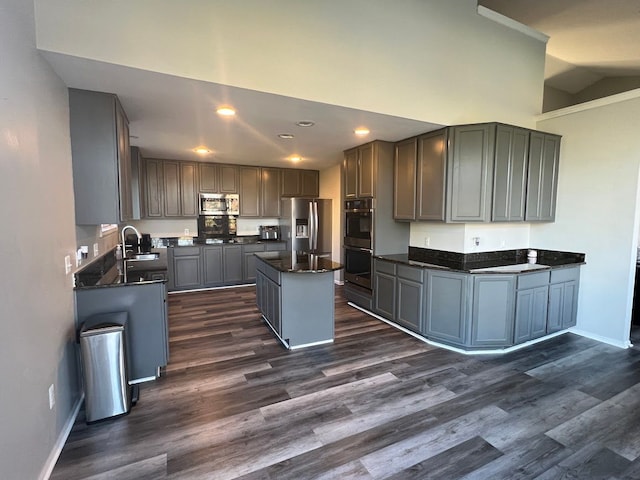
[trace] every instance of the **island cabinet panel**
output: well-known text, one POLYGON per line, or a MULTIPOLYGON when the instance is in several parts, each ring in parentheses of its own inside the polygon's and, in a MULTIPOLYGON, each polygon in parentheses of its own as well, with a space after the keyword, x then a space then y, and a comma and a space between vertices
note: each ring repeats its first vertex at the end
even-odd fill
POLYGON ((464 345, 469 335, 467 331, 467 321, 469 286, 469 275, 460 273, 444 272, 430 270, 428 274, 424 329, 424 334, 429 338, 459 345, 464 345))
POLYGON ((207 287, 212 286, 219 286, 224 283, 223 266, 223 246, 220 245, 216 246, 205 246, 201 247, 201 251, 203 267, 203 286, 207 287))
POLYGON ((471 346, 486 346, 491 347, 512 345, 513 339, 514 309, 515 275, 487 275, 485 276, 475 276, 474 281, 472 321, 472 337, 471 346))
POLYGON ((418 137, 417 168, 417 203, 416 220, 428 220, 445 221, 447 148, 448 138, 448 129, 442 129, 418 137))
POLYGON ((448 180, 447 198, 448 210, 447 221, 456 222, 487 222, 491 220, 491 196, 493 177, 495 130, 495 124, 476 124, 472 125, 457 126, 450 128, 451 143, 450 143, 447 174, 448 180))
POLYGON ((131 167, 128 120, 117 97, 111 94, 73 89, 69 89, 69 112, 76 224, 81 225, 96 225, 104 223, 118 223, 132 219, 133 214, 132 207, 131 167))
POLYGON ((396 144, 395 148, 394 163, 394 219, 399 220, 416 220, 416 171, 417 149, 417 138, 412 138, 403 141, 396 144))
POLYGON ((525 216, 526 185, 529 150, 529 130, 506 125, 498 124, 496 128, 494 176, 493 183, 493 202, 492 221, 523 221, 525 216))
POLYGON ((560 142, 560 136, 538 132, 531 132, 529 147, 529 161, 526 203, 526 221, 555 221, 555 215, 558 177, 560 142))

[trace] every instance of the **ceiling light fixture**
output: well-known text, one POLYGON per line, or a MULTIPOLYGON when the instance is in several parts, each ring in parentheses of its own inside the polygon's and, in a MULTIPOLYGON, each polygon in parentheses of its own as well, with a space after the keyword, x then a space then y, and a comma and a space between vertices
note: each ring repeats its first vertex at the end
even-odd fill
POLYGON ((211 153, 211 150, 205 147, 198 147, 194 149, 194 152, 199 154, 201 155, 205 155, 211 153))
POLYGON ((298 121, 296 124, 297 126, 302 127, 311 127, 315 125, 316 124, 312 121, 308 121, 298 121))
POLYGON ((364 136, 369 134, 370 132, 370 130, 368 128, 364 127, 359 127, 354 130, 354 133, 359 136, 364 136))
POLYGON ((282 134, 278 134, 278 137, 282 139, 293 139, 294 137, 294 135, 289 133, 280 133, 282 134))
POLYGON ((228 117, 235 116, 236 112, 232 107, 228 106, 220 106, 216 111, 219 115, 228 117))
POLYGON ((302 159, 302 157, 298 155, 293 155, 289 157, 289 160, 295 163, 301 161, 302 159))

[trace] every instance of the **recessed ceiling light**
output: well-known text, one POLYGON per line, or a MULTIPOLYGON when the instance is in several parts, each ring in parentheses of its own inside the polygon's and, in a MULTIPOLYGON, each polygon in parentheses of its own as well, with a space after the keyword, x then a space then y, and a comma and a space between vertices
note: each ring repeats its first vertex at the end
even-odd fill
POLYGON ((354 130, 355 135, 364 136, 369 134, 370 132, 370 130, 368 128, 364 127, 359 127, 354 130))
POLYGON ((216 111, 219 115, 224 116, 234 116, 236 113, 235 109, 229 106, 220 106, 216 111))
POLYGON ((298 121, 296 124, 297 126, 302 127, 311 127, 315 125, 316 124, 312 121, 298 121))
POLYGON ((293 155, 289 157, 289 160, 295 163, 301 161, 302 159, 302 157, 298 155, 293 155))
POLYGON ((284 139, 290 139, 294 138, 294 135, 289 133, 282 133, 277 135, 279 136, 277 137, 284 139))
POLYGON ((201 155, 205 155, 211 153, 211 150, 205 147, 198 147, 194 149, 194 153, 195 152, 201 155))

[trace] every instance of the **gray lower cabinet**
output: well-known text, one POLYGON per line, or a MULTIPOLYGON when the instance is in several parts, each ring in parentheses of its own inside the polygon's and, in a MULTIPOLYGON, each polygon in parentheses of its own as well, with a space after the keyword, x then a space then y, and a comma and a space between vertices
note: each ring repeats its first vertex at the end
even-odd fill
POLYGON ((392 262, 376 259, 374 261, 373 288, 374 293, 373 302, 374 312, 389 320, 394 320, 395 305, 396 303, 396 264, 392 262))
POLYGON ((168 329, 166 299, 166 287, 163 282, 134 285, 124 285, 116 287, 80 289, 75 291, 77 319, 78 327, 92 315, 113 312, 126 311, 128 315, 127 328, 129 351, 129 372, 131 381, 148 380, 156 377, 159 368, 167 365, 169 358, 168 329))
POLYGON ((423 324, 425 290, 424 273, 424 269, 402 265, 397 265, 397 271, 396 284, 397 306, 395 310, 395 321, 401 325, 416 332, 420 332, 423 324))
POLYGON ((491 347, 508 346, 512 345, 513 338, 515 275, 483 275, 473 277, 473 296, 471 326, 471 345, 491 347))
POLYGON ((423 334, 429 338, 457 345, 466 345, 468 336, 467 329, 467 321, 469 282, 470 277, 468 274, 428 270, 428 276, 426 299, 425 319, 423 334))
POLYGON ((271 242, 267 243, 245 244, 204 245, 167 248, 168 272, 168 279, 167 286, 170 291, 191 290, 195 289, 256 283, 255 252, 286 250, 286 242, 271 242))
POLYGON ((574 267, 552 271, 549 289, 549 304, 547 328, 547 333, 552 333, 561 330, 576 326, 579 277, 579 267, 574 267))
POLYGON ((514 330, 514 344, 518 344, 544 336, 547 332, 547 323, 549 299, 549 289, 550 271, 537 273, 518 275, 517 282, 516 304, 514 330))

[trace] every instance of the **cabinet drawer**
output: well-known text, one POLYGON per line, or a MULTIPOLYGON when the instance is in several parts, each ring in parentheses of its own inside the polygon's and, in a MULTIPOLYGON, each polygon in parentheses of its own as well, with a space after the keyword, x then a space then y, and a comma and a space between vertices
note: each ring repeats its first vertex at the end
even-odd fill
POLYGON ((264 244, 245 244, 247 245, 243 245, 243 251, 246 253, 257 252, 261 252, 265 250, 265 248, 264 244))
POLYGON ((526 274, 522 274, 518 275, 517 284, 517 288, 518 290, 538 287, 548 285, 550 277, 550 271, 541 272, 526 274))
POLYGON ((551 283, 557 283, 566 282, 579 279, 579 267, 572 267, 570 268, 565 268, 555 269, 551 271, 551 283))
POLYGON ((406 265, 399 264, 397 267, 397 276, 408 280, 412 280, 416 282, 422 283, 423 281, 424 270, 422 268, 406 266, 406 265))
POLYGON ((396 265, 394 262, 384 261, 386 260, 375 259, 375 271, 385 273, 392 275, 396 275, 396 265))
POLYGON ((200 247, 198 246, 192 246, 188 247, 173 247, 174 257, 185 256, 196 256, 200 255, 200 247))

